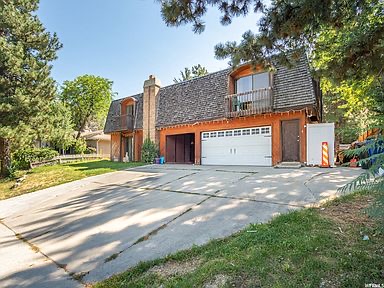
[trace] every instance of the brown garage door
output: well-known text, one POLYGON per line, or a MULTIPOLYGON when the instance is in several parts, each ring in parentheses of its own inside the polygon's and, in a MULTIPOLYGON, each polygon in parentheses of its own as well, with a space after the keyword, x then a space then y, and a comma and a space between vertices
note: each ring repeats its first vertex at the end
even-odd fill
POLYGON ((166 137, 166 163, 194 163, 194 149, 195 151, 194 144, 195 146, 194 139, 194 134, 182 134, 178 135, 171 135, 166 137))

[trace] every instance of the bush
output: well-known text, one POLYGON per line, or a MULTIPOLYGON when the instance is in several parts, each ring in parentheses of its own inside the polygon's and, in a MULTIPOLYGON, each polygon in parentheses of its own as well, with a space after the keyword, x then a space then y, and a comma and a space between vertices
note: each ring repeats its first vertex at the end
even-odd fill
POLYGON ((155 158, 159 155, 157 147, 155 143, 148 138, 144 141, 142 148, 142 154, 141 158, 143 162, 148 163, 153 163, 155 158))
POLYGON ((75 154, 82 154, 87 150, 86 141, 84 139, 80 138, 75 140, 74 141, 72 145, 73 149, 75 154))
POLYGON ((376 201, 368 208, 369 215, 377 218, 380 224, 380 230, 384 232, 384 136, 378 135, 376 139, 372 139, 368 141, 365 141, 365 145, 349 150, 345 150, 344 152, 346 156, 351 158, 356 157, 361 157, 358 162, 359 165, 367 168, 366 172, 359 175, 358 177, 339 189, 343 192, 347 192, 355 190, 365 190, 377 194, 376 201))
POLYGON ((97 149, 93 147, 87 147, 84 153, 87 154, 96 154, 97 153, 97 149))
POLYGON ((59 155, 60 154, 56 151, 49 148, 28 148, 24 149, 21 149, 16 151, 13 155, 13 163, 12 165, 18 169, 29 169, 31 164, 32 163, 41 161, 50 160, 59 155))

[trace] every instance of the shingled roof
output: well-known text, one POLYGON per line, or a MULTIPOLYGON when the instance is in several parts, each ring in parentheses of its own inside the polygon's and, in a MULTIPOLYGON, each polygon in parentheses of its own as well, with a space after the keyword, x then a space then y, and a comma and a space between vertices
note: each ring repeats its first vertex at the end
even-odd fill
POLYGON ((128 98, 134 98, 136 101, 136 106, 135 125, 135 129, 142 129, 143 121, 143 93, 135 95, 115 100, 111 103, 107 117, 104 129, 104 133, 109 133, 117 131, 121 131, 121 126, 120 128, 121 123, 119 118, 121 111, 121 103, 128 98))
MULTIPOLYGON (((224 104, 225 96, 228 95, 228 77, 232 70, 226 69, 197 78, 160 88, 157 100, 157 118, 156 127, 162 127, 180 124, 184 124, 215 119, 221 119, 225 118, 224 104)), ((275 65, 276 71, 273 76, 273 83, 274 111, 283 111, 313 106, 316 104, 316 96, 306 57, 302 57, 298 64, 292 68, 288 68, 278 64, 275 65)), ((113 121, 120 112, 120 102, 127 98, 123 98, 112 102, 108 115, 104 133, 109 133, 115 131, 119 131, 119 123, 113 121)), ((131 96, 138 100, 138 104, 136 112, 136 129, 142 129, 143 97, 143 93, 137 95, 131 96)))
POLYGON ((228 92, 228 76, 231 70, 227 69, 197 78, 161 88, 158 95, 157 125, 158 127, 184 123, 193 123, 198 121, 215 119, 224 117, 224 98, 228 92))
POLYGON ((294 67, 290 68, 281 65, 275 64, 276 71, 274 74, 273 90, 274 104, 274 110, 282 111, 291 109, 311 106, 315 105, 316 101, 315 88, 314 89, 312 78, 310 74, 307 58, 304 55, 294 67))

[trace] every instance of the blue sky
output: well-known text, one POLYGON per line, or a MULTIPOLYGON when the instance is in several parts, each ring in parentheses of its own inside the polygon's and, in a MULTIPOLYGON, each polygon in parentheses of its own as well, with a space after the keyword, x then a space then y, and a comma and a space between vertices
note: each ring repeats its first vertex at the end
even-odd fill
POLYGON ((153 0, 40 0, 39 17, 48 31, 57 33, 63 47, 58 53, 58 60, 54 62, 53 78, 61 84, 65 80, 72 80, 79 75, 90 74, 106 77, 114 82, 113 90, 119 94, 116 98, 120 98, 142 92, 143 81, 151 74, 155 74, 161 81, 163 87, 173 83, 174 76, 179 76, 180 70, 198 64, 205 66, 210 73, 228 67, 227 60, 215 60, 214 55, 214 45, 220 42, 241 40, 241 34, 247 30, 256 30, 258 18, 255 14, 235 19, 230 26, 222 26, 219 22, 220 13, 214 8, 210 8, 204 19, 207 25, 205 32, 199 35, 192 32, 191 25, 179 27, 167 27, 161 17, 159 4, 153 0))

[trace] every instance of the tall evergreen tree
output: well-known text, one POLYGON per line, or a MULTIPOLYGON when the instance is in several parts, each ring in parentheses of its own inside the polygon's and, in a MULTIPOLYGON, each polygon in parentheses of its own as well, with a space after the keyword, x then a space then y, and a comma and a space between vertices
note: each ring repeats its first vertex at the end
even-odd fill
POLYGON ((305 48, 307 53, 315 58, 320 57, 323 61, 321 67, 316 67, 325 75, 331 75, 337 81, 349 80, 354 77, 365 79, 365 74, 368 70, 372 74, 383 78, 384 44, 384 1, 380 0, 363 1, 347 0, 343 1, 333 0, 272 0, 269 6, 265 6, 267 0, 158 0, 161 4, 162 17, 168 26, 179 26, 192 22, 194 32, 201 33, 204 29, 203 17, 210 6, 218 8, 222 14, 221 23, 226 26, 231 23, 233 17, 244 16, 251 13, 263 12, 258 26, 252 31, 244 32, 241 43, 231 42, 216 45, 215 50, 216 58, 221 59, 230 58, 230 64, 235 66, 241 63, 250 61, 256 64, 270 65, 269 56, 274 55, 279 55, 278 60, 284 64, 293 64, 301 53, 298 48, 305 48))
POLYGON ((51 109, 51 103, 56 93, 56 86, 54 80, 50 77, 51 67, 51 62, 56 59, 56 51, 62 47, 56 35, 48 33, 34 12, 37 12, 39 0, 0 0, 0 125, 0 149, 1 175, 6 176, 9 172, 11 151, 11 147, 24 142, 28 142, 37 137, 38 126, 48 120, 51 109))

